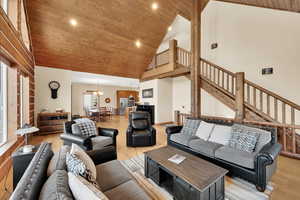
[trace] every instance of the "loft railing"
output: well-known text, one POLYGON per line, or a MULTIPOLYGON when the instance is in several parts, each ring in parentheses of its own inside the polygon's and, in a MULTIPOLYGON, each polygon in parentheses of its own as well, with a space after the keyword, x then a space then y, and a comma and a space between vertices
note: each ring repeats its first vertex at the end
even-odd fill
POLYGON ((186 67, 190 67, 191 65, 191 53, 188 51, 182 48, 178 47, 177 48, 177 64, 179 64, 186 67))
POLYGON ((155 55, 152 60, 147 69, 148 70, 150 70, 161 66, 169 63, 169 49, 166 50, 155 55))

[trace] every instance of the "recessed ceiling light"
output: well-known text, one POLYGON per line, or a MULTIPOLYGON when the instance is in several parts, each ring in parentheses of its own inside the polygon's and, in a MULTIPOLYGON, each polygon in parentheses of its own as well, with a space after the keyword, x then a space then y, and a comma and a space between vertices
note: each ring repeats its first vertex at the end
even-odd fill
POLYGON ((76 26, 77 25, 77 21, 74 19, 70 19, 70 21, 69 21, 72 26, 76 26))
POLYGON ((152 10, 157 10, 159 6, 158 7, 158 3, 155 2, 151 4, 153 5, 151 6, 152 8, 152 10))
POLYGON ((172 26, 169 26, 168 29, 168 31, 171 31, 172 30, 172 26))
POLYGON ((139 48, 141 47, 141 43, 138 39, 135 43, 136 47, 139 48))

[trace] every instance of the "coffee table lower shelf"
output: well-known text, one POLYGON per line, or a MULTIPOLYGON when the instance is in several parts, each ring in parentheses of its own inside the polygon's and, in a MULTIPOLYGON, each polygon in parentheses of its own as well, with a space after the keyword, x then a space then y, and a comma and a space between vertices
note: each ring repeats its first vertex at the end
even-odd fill
POLYGON ((157 184, 161 187, 165 188, 170 194, 172 194, 175 200, 222 200, 225 198, 224 183, 224 176, 219 178, 218 180, 213 183, 208 187, 202 191, 199 190, 194 187, 179 177, 175 175, 169 170, 159 164, 147 156, 145 156, 145 176, 153 180, 157 184))

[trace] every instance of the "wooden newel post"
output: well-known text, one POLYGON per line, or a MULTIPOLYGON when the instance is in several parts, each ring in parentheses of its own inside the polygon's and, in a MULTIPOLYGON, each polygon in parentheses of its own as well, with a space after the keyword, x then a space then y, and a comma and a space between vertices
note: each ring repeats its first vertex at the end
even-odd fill
POLYGON ((177 58, 177 40, 173 40, 175 39, 169 41, 169 65, 170 63, 173 67, 174 70, 176 68, 177 58))
POLYGON ((174 115, 175 123, 178 125, 180 125, 180 111, 176 110, 174 111, 174 115))
POLYGON ((245 116, 244 99, 244 82, 245 76, 244 72, 239 72, 237 73, 236 74, 236 109, 236 113, 235 120, 238 122, 242 122, 244 120, 245 116))

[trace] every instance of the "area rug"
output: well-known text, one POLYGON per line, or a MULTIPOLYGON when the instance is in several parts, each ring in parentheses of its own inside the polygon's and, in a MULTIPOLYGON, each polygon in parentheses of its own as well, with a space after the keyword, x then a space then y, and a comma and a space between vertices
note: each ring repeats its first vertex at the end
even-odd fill
MULTIPOLYGON (((264 193, 257 191, 254 185, 246 181, 242 180, 238 178, 234 178, 226 177, 225 186, 225 200, 266 200, 270 199, 270 196, 274 188, 274 184, 270 182, 268 183, 267 188, 264 193)), ((160 199, 173 200, 173 196, 166 191, 165 189, 160 187, 156 184, 150 179, 146 178, 144 175, 144 155, 142 154, 127 160, 120 161, 124 167, 128 169, 138 182, 153 199, 160 199)))

